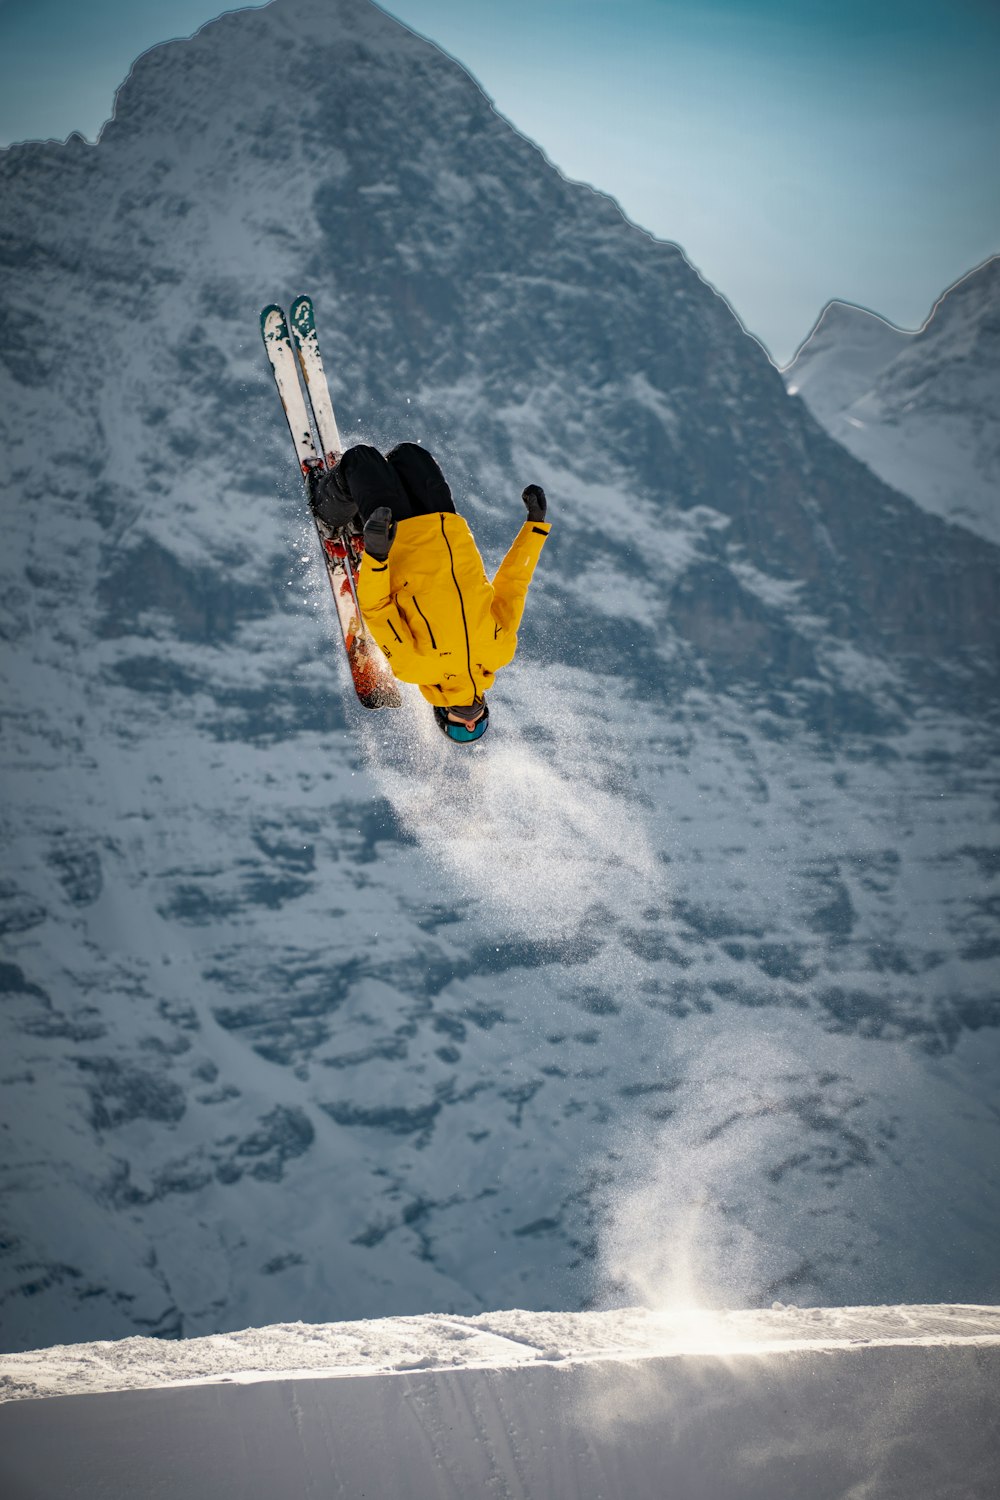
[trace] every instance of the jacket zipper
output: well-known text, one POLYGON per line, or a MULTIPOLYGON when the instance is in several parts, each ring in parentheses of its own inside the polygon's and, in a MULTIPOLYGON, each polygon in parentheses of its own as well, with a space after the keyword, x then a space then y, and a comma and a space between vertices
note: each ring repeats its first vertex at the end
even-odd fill
POLYGON ((455 573, 453 552, 445 528, 443 511, 440 515, 440 527, 442 536, 448 549, 452 577, 459 599, 466 642, 467 668, 473 692, 473 700, 478 699, 478 694, 473 676, 471 662, 471 651, 466 614, 464 606, 464 598, 455 573))

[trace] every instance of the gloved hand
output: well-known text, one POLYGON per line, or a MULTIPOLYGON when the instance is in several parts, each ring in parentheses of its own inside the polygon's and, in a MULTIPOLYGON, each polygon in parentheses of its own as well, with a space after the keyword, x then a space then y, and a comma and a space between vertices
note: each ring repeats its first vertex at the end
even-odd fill
POLYGON ((387 558, 395 537, 397 524, 388 505, 374 509, 364 526, 365 553, 377 562, 384 562, 387 558))
POLYGON ((547 502, 544 490, 538 484, 530 484, 522 491, 522 499, 527 509, 528 520, 532 522, 541 522, 546 518, 547 502))

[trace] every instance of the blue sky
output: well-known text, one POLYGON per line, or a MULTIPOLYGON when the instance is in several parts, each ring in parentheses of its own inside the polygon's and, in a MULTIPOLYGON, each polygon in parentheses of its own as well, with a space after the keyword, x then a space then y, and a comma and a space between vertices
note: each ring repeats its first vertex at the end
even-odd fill
MULTIPOLYGON (((996 0, 581 0, 391 0, 386 9, 463 61, 506 115, 568 174, 612 193, 637 224, 677 242, 781 363, 789 358, 829 297, 859 302, 904 326, 917 326, 943 288, 1000 247, 1000 6, 996 0)), ((219 12, 206 0, 0 0, 0 142, 81 132, 94 139, 134 56, 157 41, 188 34, 219 12)))

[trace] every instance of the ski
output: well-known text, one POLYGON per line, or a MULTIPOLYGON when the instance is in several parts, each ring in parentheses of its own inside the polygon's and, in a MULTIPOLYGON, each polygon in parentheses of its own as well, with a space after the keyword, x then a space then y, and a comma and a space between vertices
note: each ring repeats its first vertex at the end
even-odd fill
POLYGON ((298 296, 291 305, 289 317, 298 358, 327 466, 332 467, 338 462, 342 452, 342 445, 319 349, 312 302, 308 296, 298 296))
MULTIPOLYGON (((294 348, 285 314, 277 304, 262 309, 260 322, 262 336, 308 496, 319 471, 336 466, 341 450, 339 434, 318 347, 311 301, 300 296, 293 305, 296 342, 294 348), (310 408, 320 442, 317 446, 310 420, 310 408), (301 370, 309 400, 308 409, 299 376, 301 370)), ((363 551, 363 538, 349 529, 335 530, 313 515, 334 600, 352 679, 359 702, 368 709, 399 706, 401 699, 398 685, 378 648, 365 627, 357 599, 356 577, 363 551)))
POLYGON ((309 417, 296 366, 296 360, 284 313, 280 307, 271 304, 261 312, 261 332, 295 450, 304 479, 312 466, 323 464, 311 430, 309 417))

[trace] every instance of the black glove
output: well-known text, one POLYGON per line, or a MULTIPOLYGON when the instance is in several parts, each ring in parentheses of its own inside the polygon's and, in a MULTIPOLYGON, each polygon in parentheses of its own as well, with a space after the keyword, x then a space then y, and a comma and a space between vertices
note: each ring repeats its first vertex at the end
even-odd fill
POLYGON ((522 491, 522 499, 527 509, 528 520, 532 522, 541 522, 545 520, 547 506, 547 502, 544 490, 538 484, 530 484, 522 491))
POLYGON ((347 525, 358 512, 355 502, 341 485, 339 466, 332 469, 317 467, 309 469, 307 477, 310 507, 315 515, 335 530, 347 525))
POLYGON ((374 510, 366 522, 364 528, 365 553, 376 561, 384 562, 387 558, 395 537, 397 524, 388 505, 374 510))

